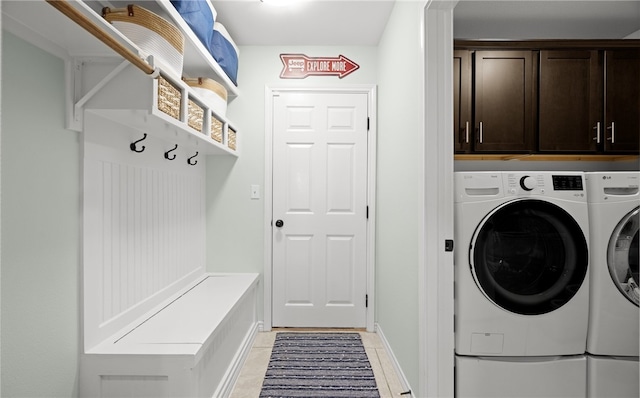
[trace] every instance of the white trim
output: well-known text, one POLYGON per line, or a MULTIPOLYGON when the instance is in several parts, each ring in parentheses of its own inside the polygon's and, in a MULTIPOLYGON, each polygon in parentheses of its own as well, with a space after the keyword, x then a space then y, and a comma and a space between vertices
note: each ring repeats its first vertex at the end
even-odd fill
POLYGON ((453 142, 451 138, 453 106, 453 64, 453 9, 458 1, 428 0, 425 5, 423 24, 424 75, 423 176, 420 189, 422 207, 420 211, 421 226, 419 239, 423 243, 419 256, 419 389, 421 396, 439 398, 454 397, 454 373, 453 252, 444 252, 445 239, 453 239, 453 142))
POLYGON ((273 105, 273 99, 274 91, 265 85, 265 140, 264 191, 264 254, 263 291, 264 295, 263 302, 263 314, 264 318, 263 323, 263 331, 267 332, 272 330, 272 224, 272 179, 273 181, 272 169, 273 105))
POLYGON ((377 87, 373 85, 350 85, 345 86, 326 88, 298 87, 265 87, 265 153, 264 212, 265 216, 264 227, 264 331, 271 331, 272 327, 272 226, 272 185, 273 177, 272 173, 273 127, 273 98, 279 92, 311 92, 334 93, 366 93, 368 97, 368 116, 370 122, 368 136, 368 179, 367 200, 369 208, 369 221, 367 227, 367 287, 368 301, 366 327, 368 332, 373 332, 375 328, 375 240, 376 210, 375 203, 377 159, 377 87))
POLYGON ((373 332, 375 329, 375 262, 376 222, 376 208, 377 154, 377 87, 371 85, 368 98, 369 131, 368 138, 368 189, 367 198, 369 209, 369 215, 367 233, 367 288, 369 305, 367 311, 367 323, 366 327, 368 332, 373 332))
POLYGON ((261 322, 256 322, 243 341, 240 349, 229 366, 223 378, 217 388, 212 397, 229 397, 231 394, 253 346, 258 332, 259 332, 262 327, 261 322))
POLYGON ((401 367, 391 348, 388 341, 385 336, 380 325, 377 323, 375 323, 375 332, 378 336, 389 358, 399 380, 402 387, 403 391, 410 391, 410 394, 403 395, 403 397, 412 398, 414 397, 414 395, 410 385, 406 377, 403 372, 401 367))

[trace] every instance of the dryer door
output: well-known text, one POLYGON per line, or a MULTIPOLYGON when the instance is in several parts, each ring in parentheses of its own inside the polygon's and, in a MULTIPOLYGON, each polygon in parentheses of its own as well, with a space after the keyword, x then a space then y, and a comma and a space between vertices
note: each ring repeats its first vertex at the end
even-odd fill
POLYGON ((530 315, 547 313, 561 307, 575 295, 584 281, 588 268, 588 252, 587 243, 583 232, 572 216, 555 204, 539 200, 523 199, 505 203, 488 214, 475 232, 470 249, 471 271, 479 288, 494 304, 506 310, 519 314, 530 315))
POLYGON ((640 291, 638 286, 639 278, 639 208, 636 208, 625 216, 615 228, 609 242, 608 249, 608 261, 609 271, 615 285, 625 297, 637 306, 639 305, 640 297, 640 291))

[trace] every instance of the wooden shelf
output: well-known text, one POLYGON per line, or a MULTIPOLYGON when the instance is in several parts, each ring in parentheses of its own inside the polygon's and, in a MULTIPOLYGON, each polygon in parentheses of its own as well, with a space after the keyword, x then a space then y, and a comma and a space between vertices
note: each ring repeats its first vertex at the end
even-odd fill
POLYGON ((510 161, 603 161, 607 162, 628 161, 639 160, 639 155, 631 155, 633 154, 623 155, 595 154, 508 154, 454 154, 454 160, 458 161, 472 161, 487 160, 510 161))

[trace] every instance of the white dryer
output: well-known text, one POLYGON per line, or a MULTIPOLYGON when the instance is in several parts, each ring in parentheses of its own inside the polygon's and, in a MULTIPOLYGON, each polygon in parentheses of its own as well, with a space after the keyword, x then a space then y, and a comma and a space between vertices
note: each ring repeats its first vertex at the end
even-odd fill
POLYGON ((639 356, 639 323, 640 281, 638 273, 639 240, 640 172, 599 172, 586 174, 589 206, 591 258, 590 281, 590 315, 587 345, 587 352, 591 354, 610 356, 639 356))
POLYGON ((583 172, 456 172, 455 177, 455 251, 455 350, 457 355, 519 357, 538 356, 584 355, 586 346, 589 291, 588 215, 586 191, 583 172))
POLYGON ((587 345, 588 359, 588 397, 628 398, 640 396, 639 330, 640 314, 639 303, 640 299, 638 267, 639 257, 639 242, 640 172, 595 172, 586 174, 589 207, 590 229, 590 312, 587 345))

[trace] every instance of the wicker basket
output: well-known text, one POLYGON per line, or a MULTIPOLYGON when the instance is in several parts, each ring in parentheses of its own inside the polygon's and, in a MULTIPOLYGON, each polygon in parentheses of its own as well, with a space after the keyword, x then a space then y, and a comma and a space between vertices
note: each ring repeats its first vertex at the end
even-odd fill
POLYGON ((188 117, 187 121, 189 126, 199 132, 203 132, 204 109, 197 103, 190 99, 188 101, 188 117))
POLYGON ((169 71, 178 77, 182 75, 184 47, 184 36, 178 28, 163 18, 144 8, 136 5, 131 4, 124 8, 111 9, 105 6, 102 11, 103 17, 135 44, 147 55, 153 55, 156 60, 169 71))
POLYGON ((177 88, 170 82, 161 75, 157 78, 158 84, 157 106, 159 110, 180 121, 181 101, 182 97, 181 90, 177 88))
POLYGON ((228 128, 228 147, 233 150, 235 151, 237 149, 236 146, 236 132, 233 128, 229 127, 228 128))
POLYGON ((220 143, 222 143, 222 141, 223 123, 219 120, 218 120, 214 114, 211 114, 211 132, 210 134, 212 139, 220 143))
POLYGON ((224 118, 227 108, 227 91, 224 86, 214 80, 207 78, 183 78, 184 82, 192 88, 203 100, 209 108, 224 118))

